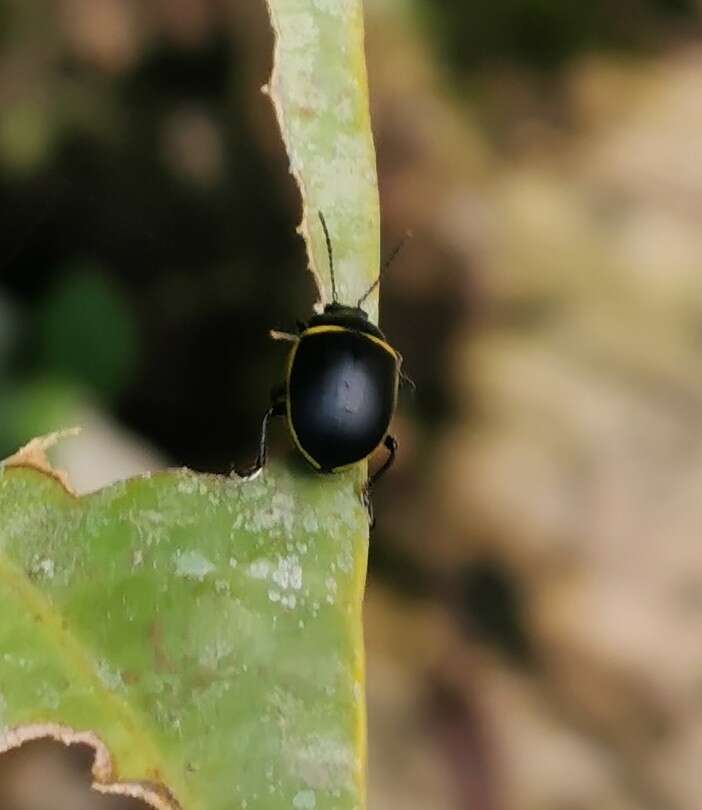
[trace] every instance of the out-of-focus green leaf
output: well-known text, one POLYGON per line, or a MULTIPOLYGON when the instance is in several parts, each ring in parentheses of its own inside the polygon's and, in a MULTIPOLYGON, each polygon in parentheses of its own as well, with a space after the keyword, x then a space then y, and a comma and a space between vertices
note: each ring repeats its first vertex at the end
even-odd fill
POLYGON ((19 444, 23 444, 33 436, 50 433, 78 422, 85 398, 84 391, 63 380, 42 378, 20 383, 5 382, 0 389, 0 456, 9 455, 19 444))
POLYGON ((96 271, 86 270, 68 277, 46 300, 37 327, 39 350, 42 367, 85 385, 106 396, 118 393, 128 381, 135 365, 137 352, 137 335, 132 313, 127 303, 123 300, 119 290, 96 271))

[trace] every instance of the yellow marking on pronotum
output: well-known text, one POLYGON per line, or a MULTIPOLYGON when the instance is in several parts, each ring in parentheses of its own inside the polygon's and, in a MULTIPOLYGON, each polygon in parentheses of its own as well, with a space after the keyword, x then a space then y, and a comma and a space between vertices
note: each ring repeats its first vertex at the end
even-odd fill
POLYGON ((385 341, 375 336, 359 330, 349 329, 348 327, 336 325, 321 325, 308 328, 301 334, 300 339, 306 336, 328 332, 352 332, 370 340, 380 346, 392 356, 397 359, 399 355, 392 346, 385 341))

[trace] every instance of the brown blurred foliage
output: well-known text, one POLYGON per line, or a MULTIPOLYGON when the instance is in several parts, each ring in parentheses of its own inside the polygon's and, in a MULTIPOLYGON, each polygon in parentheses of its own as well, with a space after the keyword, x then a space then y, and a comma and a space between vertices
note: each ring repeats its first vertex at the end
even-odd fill
MULTIPOLYGON (((702 651, 699 604, 702 582, 698 485, 700 465, 700 320, 702 244, 699 222, 702 180, 695 157, 702 130, 697 88, 702 54, 696 45, 673 48, 654 59, 593 56, 577 61, 560 79, 556 113, 513 119, 499 144, 480 130, 479 111, 459 103, 417 36, 407 35, 371 48, 376 127, 389 129, 412 156, 383 176, 385 215, 418 221, 438 248, 412 265, 427 305, 445 284, 463 305, 441 363, 456 413, 406 465, 421 475, 418 500, 398 486, 388 496, 390 513, 398 516, 385 550, 387 568, 411 558, 414 599, 402 602, 374 577, 368 607, 371 715, 383 711, 393 671, 402 685, 393 720, 374 724, 377 765, 378 806, 453 808, 697 808, 702 737, 697 696, 702 651), (420 739, 427 768, 424 796, 396 802, 386 773, 398 759, 409 772, 420 739), (409 734, 409 717, 425 720, 409 734)), ((528 97, 535 87, 526 81, 519 91, 528 97)))

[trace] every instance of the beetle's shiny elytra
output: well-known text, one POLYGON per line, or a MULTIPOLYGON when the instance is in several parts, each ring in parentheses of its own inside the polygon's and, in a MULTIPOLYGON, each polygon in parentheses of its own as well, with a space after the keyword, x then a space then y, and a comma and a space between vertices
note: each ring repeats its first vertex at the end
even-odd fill
POLYGON ((293 440, 304 457, 318 471, 326 473, 339 471, 368 457, 383 442, 396 406, 399 377, 399 358, 377 328, 364 319, 360 311, 344 308, 328 310, 323 315, 313 320, 293 347, 289 359, 286 390, 286 411, 293 440))
MULTIPOLYGON (((272 416, 286 416, 290 433, 299 452, 315 470, 321 473, 335 473, 366 459, 382 444, 389 451, 386 460, 367 482, 366 491, 389 469, 395 458, 398 443, 387 432, 396 407, 401 371, 401 357, 387 341, 378 327, 371 323, 361 305, 378 284, 380 275, 354 307, 337 303, 331 242, 324 218, 319 214, 327 244, 332 285, 333 302, 327 305, 322 313, 299 327, 299 335, 281 335, 294 342, 289 355, 285 384, 273 389, 271 406, 264 416, 257 461, 246 477, 256 474, 265 464, 267 427, 272 416)), ((396 254, 397 249, 383 268, 387 267, 396 254)))

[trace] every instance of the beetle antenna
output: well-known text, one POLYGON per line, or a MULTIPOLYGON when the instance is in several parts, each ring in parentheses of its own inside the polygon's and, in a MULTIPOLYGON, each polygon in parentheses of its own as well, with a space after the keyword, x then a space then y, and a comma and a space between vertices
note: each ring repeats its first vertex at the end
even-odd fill
POLYGON ((324 232, 328 256, 332 290, 332 297, 333 303, 337 303, 337 295, 334 269, 332 245, 331 240, 325 219, 320 209, 318 215, 324 232))
POLYGON ((403 248, 407 242, 413 235, 412 231, 407 230, 395 248, 383 264, 376 279, 358 301, 356 305, 359 309, 361 305, 379 285, 381 278, 391 265, 403 248))

